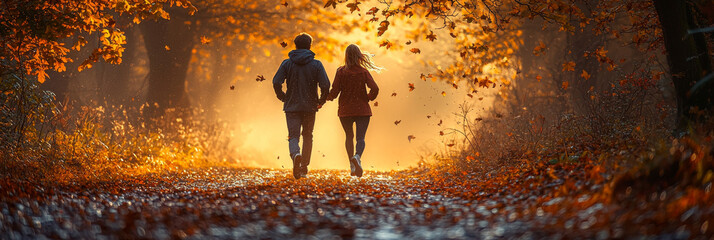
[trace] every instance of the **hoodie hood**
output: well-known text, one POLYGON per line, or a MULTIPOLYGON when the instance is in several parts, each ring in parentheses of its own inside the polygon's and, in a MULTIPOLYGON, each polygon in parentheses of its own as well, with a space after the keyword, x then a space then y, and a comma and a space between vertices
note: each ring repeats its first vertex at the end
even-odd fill
POLYGON ((314 61, 315 54, 311 50, 305 49, 295 49, 297 50, 292 50, 288 55, 291 61, 299 65, 304 65, 310 63, 313 59, 314 61))

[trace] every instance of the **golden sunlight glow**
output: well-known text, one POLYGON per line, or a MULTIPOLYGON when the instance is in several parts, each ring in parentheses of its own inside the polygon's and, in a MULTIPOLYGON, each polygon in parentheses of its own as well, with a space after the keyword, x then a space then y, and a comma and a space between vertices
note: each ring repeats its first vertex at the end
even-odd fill
MULTIPOLYGON (((402 169, 415 166, 421 158, 427 159, 434 153, 452 151, 444 143, 457 141, 460 137, 449 128, 458 128, 454 114, 460 112, 459 107, 464 101, 481 105, 473 106, 476 113, 487 110, 492 104, 493 99, 488 97, 480 101, 468 97, 469 87, 453 88, 451 84, 439 81, 423 81, 419 75, 429 73, 421 59, 440 60, 444 50, 431 48, 429 43, 414 43, 410 46, 422 48, 421 54, 417 55, 406 50, 388 50, 378 47, 378 41, 372 32, 359 31, 343 37, 350 42, 358 43, 363 50, 376 54, 374 61, 387 69, 381 73, 371 72, 380 88, 376 106, 371 102, 373 114, 366 137, 366 149, 362 159, 366 170, 383 170, 402 169), (414 83, 414 91, 409 91, 408 83, 414 83), (444 136, 439 135, 441 131, 446 132, 444 136), (410 134, 417 138, 409 139, 410 134), (394 121, 401 121, 397 126, 394 121)), ((259 62, 251 66, 254 71, 265 76, 267 81, 256 83, 252 74, 240 77, 241 81, 236 82, 236 91, 222 94, 222 119, 232 121, 233 137, 240 164, 247 166, 289 169, 293 166, 288 153, 287 128, 281 102, 276 99, 272 87, 271 80, 282 59, 272 62, 259 62)), ((344 148, 344 134, 337 116, 337 100, 328 103, 317 113, 314 134, 314 144, 310 168, 315 169, 349 169, 348 158, 344 148)), ((343 53, 333 57, 318 52, 316 58, 323 62, 331 82, 337 68, 343 63, 343 53)), ((290 49, 280 49, 276 48, 263 51, 279 52, 286 58, 290 49)), ((499 72, 498 68, 490 67, 488 71, 499 72)), ((322 44, 316 40, 312 46, 322 44)), ((478 91, 489 92, 489 88, 478 91)))

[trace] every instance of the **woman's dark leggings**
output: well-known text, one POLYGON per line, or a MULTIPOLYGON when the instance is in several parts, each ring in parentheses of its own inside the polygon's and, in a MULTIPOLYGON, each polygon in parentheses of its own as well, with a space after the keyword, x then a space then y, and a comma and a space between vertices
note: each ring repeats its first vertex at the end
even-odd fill
POLYGON ((353 130, 353 126, 356 125, 356 154, 361 156, 365 148, 365 137, 368 126, 370 120, 370 116, 352 116, 350 117, 340 117, 340 121, 346 136, 345 146, 347 151, 348 157, 352 157, 355 153, 354 152, 354 147, 353 140, 355 137, 353 130))

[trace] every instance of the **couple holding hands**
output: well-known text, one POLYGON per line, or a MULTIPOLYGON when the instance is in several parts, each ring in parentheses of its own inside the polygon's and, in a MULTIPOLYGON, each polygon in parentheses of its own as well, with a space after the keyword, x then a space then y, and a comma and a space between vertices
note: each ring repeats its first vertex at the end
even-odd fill
POLYGON ((363 172, 361 164, 361 157, 365 147, 365 136, 372 112, 369 103, 377 97, 379 89, 369 72, 371 70, 379 71, 383 69, 372 62, 370 54, 361 51, 357 44, 350 44, 345 51, 344 65, 338 68, 331 88, 327 74, 322 64, 319 60, 314 59, 315 54, 311 51, 312 37, 305 33, 301 33, 293 40, 296 48, 289 53, 289 58, 283 61, 273 79, 273 86, 278 99, 284 103, 283 108, 286 115, 290 156, 293 163, 293 176, 297 179, 306 176, 311 156, 313 137, 312 133, 314 128, 316 111, 327 101, 333 100, 339 96, 338 105, 338 116, 346 136, 345 145, 351 168, 351 176, 361 177, 363 172), (300 136, 303 138, 302 151, 299 144, 300 136), (283 91, 283 82, 287 82, 287 90, 283 91), (321 92, 318 97, 318 86, 321 92), (356 145, 353 141, 356 137, 356 145))

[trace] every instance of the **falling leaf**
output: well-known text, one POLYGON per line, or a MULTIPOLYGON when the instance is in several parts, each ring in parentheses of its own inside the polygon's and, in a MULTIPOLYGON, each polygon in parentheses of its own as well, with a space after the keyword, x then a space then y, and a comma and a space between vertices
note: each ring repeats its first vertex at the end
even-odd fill
POLYGON ((288 5, 287 1, 286 1, 281 4, 282 5, 286 7, 288 6, 288 5))
POLYGON ((409 45, 413 43, 411 42, 413 41, 409 40, 404 44, 409 45))
POLYGON ((452 32, 451 34, 450 32, 450 36, 453 38, 456 38, 458 36, 456 34, 452 32))
POLYGON ((432 41, 433 43, 434 39, 435 41, 437 37, 436 36, 433 32, 433 31, 430 30, 430 32, 426 37, 426 39, 432 41))
POLYGON ((443 136, 444 134, 443 130, 442 132, 441 130, 439 133, 440 136, 443 136))
POLYGON ((426 116, 428 120, 429 119, 431 118, 431 115, 428 115, 426 116))
POLYGON ((230 90, 234 90, 235 88, 234 84, 233 86, 232 84, 230 87, 230 90))
POLYGON ((374 7, 373 7, 367 11, 366 14, 369 15, 376 15, 379 10, 378 8, 374 7))
POLYGON ((409 89, 410 92, 414 90, 415 88, 414 83, 408 83, 409 89))
POLYGON ((336 8, 337 3, 336 0, 328 0, 324 6, 324 8, 326 8, 330 6, 332 6, 334 10, 335 7, 336 8))
POLYGON ((375 107, 378 107, 379 103, 378 105, 378 102, 375 101, 374 104, 375 107))
POLYGON ((571 61, 565 63, 561 66, 563 66, 563 70, 561 71, 575 71, 575 66, 576 66, 575 62, 571 61))
POLYGON ((257 75, 256 80, 256 81, 261 82, 266 80, 264 76, 262 75, 257 75))
POLYGON ((482 117, 478 117, 473 120, 477 121, 481 121, 484 119, 482 117))
POLYGON ((348 7, 350 9, 350 13, 354 12, 355 11, 360 11, 359 4, 361 4, 361 2, 352 2, 354 3, 349 3, 345 6, 348 7))
POLYGON ((283 46, 283 48, 287 47, 288 44, 284 41, 283 40, 280 44, 282 48, 283 46))
POLYGON ((411 140, 417 138, 413 135, 409 135, 408 137, 408 141, 411 142, 411 140))
POLYGON ((167 45, 164 46, 164 47, 166 51, 169 51, 170 49, 171 48, 167 45))
POLYGON ((212 40, 204 36, 201 36, 200 39, 201 44, 205 44, 203 45, 209 44, 212 40))
POLYGON ((562 88, 565 90, 567 90, 568 86, 569 86, 569 82, 568 81, 564 81, 562 84, 562 88))
POLYGON ((591 77, 589 73, 588 73, 584 70, 583 69, 581 76, 582 77, 586 80, 587 80, 591 77))
POLYGON ((390 49, 393 45, 389 40, 385 40, 383 41, 378 45, 381 47, 385 47, 386 49, 390 49))
POLYGON ((382 36, 387 29, 390 24, 390 22, 386 20, 385 20, 381 22, 380 23, 380 27, 378 27, 378 31, 377 36, 382 36))
POLYGON ((390 95, 393 97, 397 96, 397 94, 398 93, 394 92, 390 95))
POLYGON ((542 78, 540 75, 537 75, 536 78, 537 81, 540 82, 542 78))
POLYGON ((415 54, 419 54, 421 52, 419 48, 414 48, 410 49, 410 53, 411 52, 415 54))
POLYGON ((448 147, 452 147, 456 144, 454 143, 448 143, 447 145, 448 147))
POLYGON ((441 94, 442 96, 446 96, 446 92, 444 91, 442 91, 441 94))
POLYGON ((475 97, 471 94, 469 93, 468 93, 467 96, 471 98, 475 97))
POLYGON ((444 120, 440 120, 438 124, 436 125, 441 126, 443 122, 443 121, 444 120))
POLYGON ((401 120, 397 120, 393 123, 396 125, 400 124, 401 122, 401 120))

